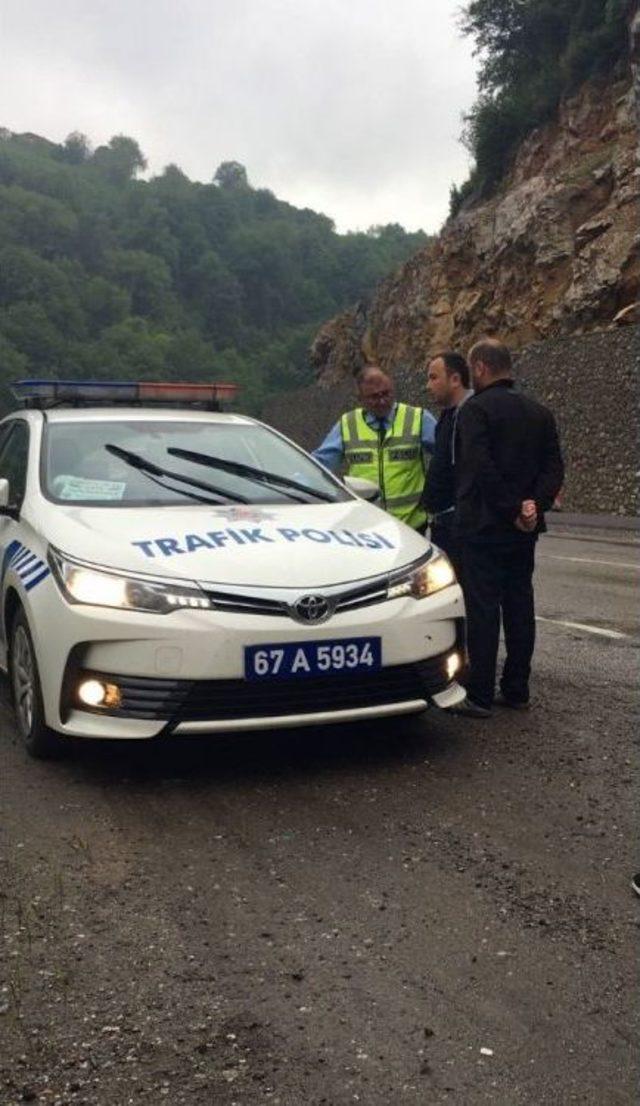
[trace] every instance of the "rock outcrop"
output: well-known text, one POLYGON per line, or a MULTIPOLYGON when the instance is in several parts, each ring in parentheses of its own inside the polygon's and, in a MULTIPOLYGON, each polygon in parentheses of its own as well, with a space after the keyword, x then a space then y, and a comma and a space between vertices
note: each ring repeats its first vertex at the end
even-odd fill
POLYGON ((516 352, 516 374, 522 387, 554 409, 563 441, 567 472, 563 501, 566 510, 633 515, 640 509, 640 462, 637 427, 640 374, 640 168, 638 164, 638 106, 640 102, 640 14, 631 29, 631 75, 627 81, 602 87, 588 85, 562 106, 557 120, 531 134, 520 147, 511 172, 498 194, 485 202, 469 206, 447 222, 439 237, 380 285, 372 299, 328 322, 317 335, 311 355, 318 373, 315 385, 266 406, 265 418, 309 448, 316 446, 341 411, 354 403, 353 374, 366 361, 375 361, 394 372, 399 396, 412 403, 426 403, 423 368, 427 357, 446 346, 466 350, 475 339, 487 333, 502 337, 516 352))
POLYGON ((584 333, 609 325, 615 316, 640 298, 640 177, 635 82, 630 80, 603 87, 588 85, 562 105, 557 120, 533 132, 520 147, 511 172, 498 193, 487 201, 465 209, 448 221, 438 238, 379 286, 369 305, 362 304, 326 324, 317 335, 311 354, 322 387, 330 387, 371 359, 392 369, 417 370, 434 351, 449 346, 465 349, 482 334, 497 334, 517 350, 545 339, 584 333))
MULTIPOLYGON (((637 515, 640 509, 640 445, 638 437, 638 402, 640 395, 640 325, 630 325, 573 336, 553 338, 531 344, 518 355, 514 368, 520 387, 554 409, 567 466, 562 506, 569 512, 637 515)), ((342 412, 355 404, 354 381, 346 377, 329 388, 315 384, 302 391, 274 398, 265 408, 264 418, 310 450, 316 446, 342 412)), ((426 401, 424 374, 402 368, 396 375, 397 390, 405 401, 424 405, 426 401)))

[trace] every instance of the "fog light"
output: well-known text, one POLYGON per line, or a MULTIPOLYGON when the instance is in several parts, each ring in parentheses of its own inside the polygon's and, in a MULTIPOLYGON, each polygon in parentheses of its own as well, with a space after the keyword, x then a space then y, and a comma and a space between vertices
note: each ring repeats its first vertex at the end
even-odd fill
POLYGON ((77 694, 80 701, 87 706, 94 707, 114 708, 120 706, 121 700, 121 693, 117 685, 91 678, 83 681, 78 687, 77 694))
POLYGON ((451 653, 447 659, 446 664, 447 677, 451 680, 459 670, 461 665, 460 658, 458 653, 451 653))
POLYGON ((92 679, 83 681, 78 688, 78 697, 85 705, 92 706, 97 706, 104 703, 106 691, 106 686, 99 681, 92 679))

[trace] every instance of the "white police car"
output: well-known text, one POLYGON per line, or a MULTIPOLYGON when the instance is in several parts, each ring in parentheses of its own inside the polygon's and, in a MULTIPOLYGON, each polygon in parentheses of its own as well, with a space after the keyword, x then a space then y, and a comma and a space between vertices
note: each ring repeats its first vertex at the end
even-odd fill
POLYGON ((227 386, 22 382, 13 387, 23 406, 0 422, 1 662, 8 673, 19 731, 30 753, 43 757, 61 749, 64 737, 135 738, 268 728, 396 715, 457 703, 465 694, 453 679, 460 663, 463 600, 448 560, 422 537, 360 497, 283 436, 254 419, 204 408, 227 386))

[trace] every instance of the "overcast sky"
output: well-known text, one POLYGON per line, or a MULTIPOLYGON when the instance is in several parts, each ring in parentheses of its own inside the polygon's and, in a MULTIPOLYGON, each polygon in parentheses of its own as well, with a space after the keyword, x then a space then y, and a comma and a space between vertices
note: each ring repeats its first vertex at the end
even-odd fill
POLYGON ((450 182, 461 183, 468 173, 468 157, 458 140, 462 114, 475 99, 475 70, 470 41, 461 39, 455 22, 460 0, 55 0, 0 0, 0 125, 17 132, 32 131, 58 142, 79 129, 97 146, 119 132, 137 139, 154 174, 173 161, 192 179, 209 181, 221 160, 243 162, 254 187, 268 187, 281 199, 328 214, 341 231, 397 221, 409 229, 437 230, 446 216, 450 182))

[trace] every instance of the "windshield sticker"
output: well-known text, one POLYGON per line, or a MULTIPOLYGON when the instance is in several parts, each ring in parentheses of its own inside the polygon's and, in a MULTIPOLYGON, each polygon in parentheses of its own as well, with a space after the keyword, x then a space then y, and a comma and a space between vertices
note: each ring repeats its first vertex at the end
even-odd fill
POLYGON ((121 500, 126 488, 126 482, 95 479, 88 479, 81 477, 61 474, 52 480, 52 488, 58 498, 71 501, 88 499, 97 500, 121 500))
POLYGON ((44 561, 39 558, 28 548, 15 539, 6 548, 2 561, 1 575, 2 581, 9 569, 15 572, 19 577, 26 591, 29 591, 50 575, 50 570, 44 561))
POLYGON ((314 528, 297 529, 279 526, 266 535, 261 527, 247 528, 229 528, 201 533, 187 533, 179 538, 171 536, 134 541, 130 544, 141 550, 145 557, 152 559, 159 555, 165 557, 196 552, 204 548, 211 549, 223 548, 227 546, 253 546, 263 544, 314 544, 347 546, 368 549, 397 548, 394 544, 378 532, 361 531, 356 533, 348 530, 322 530, 314 528))

